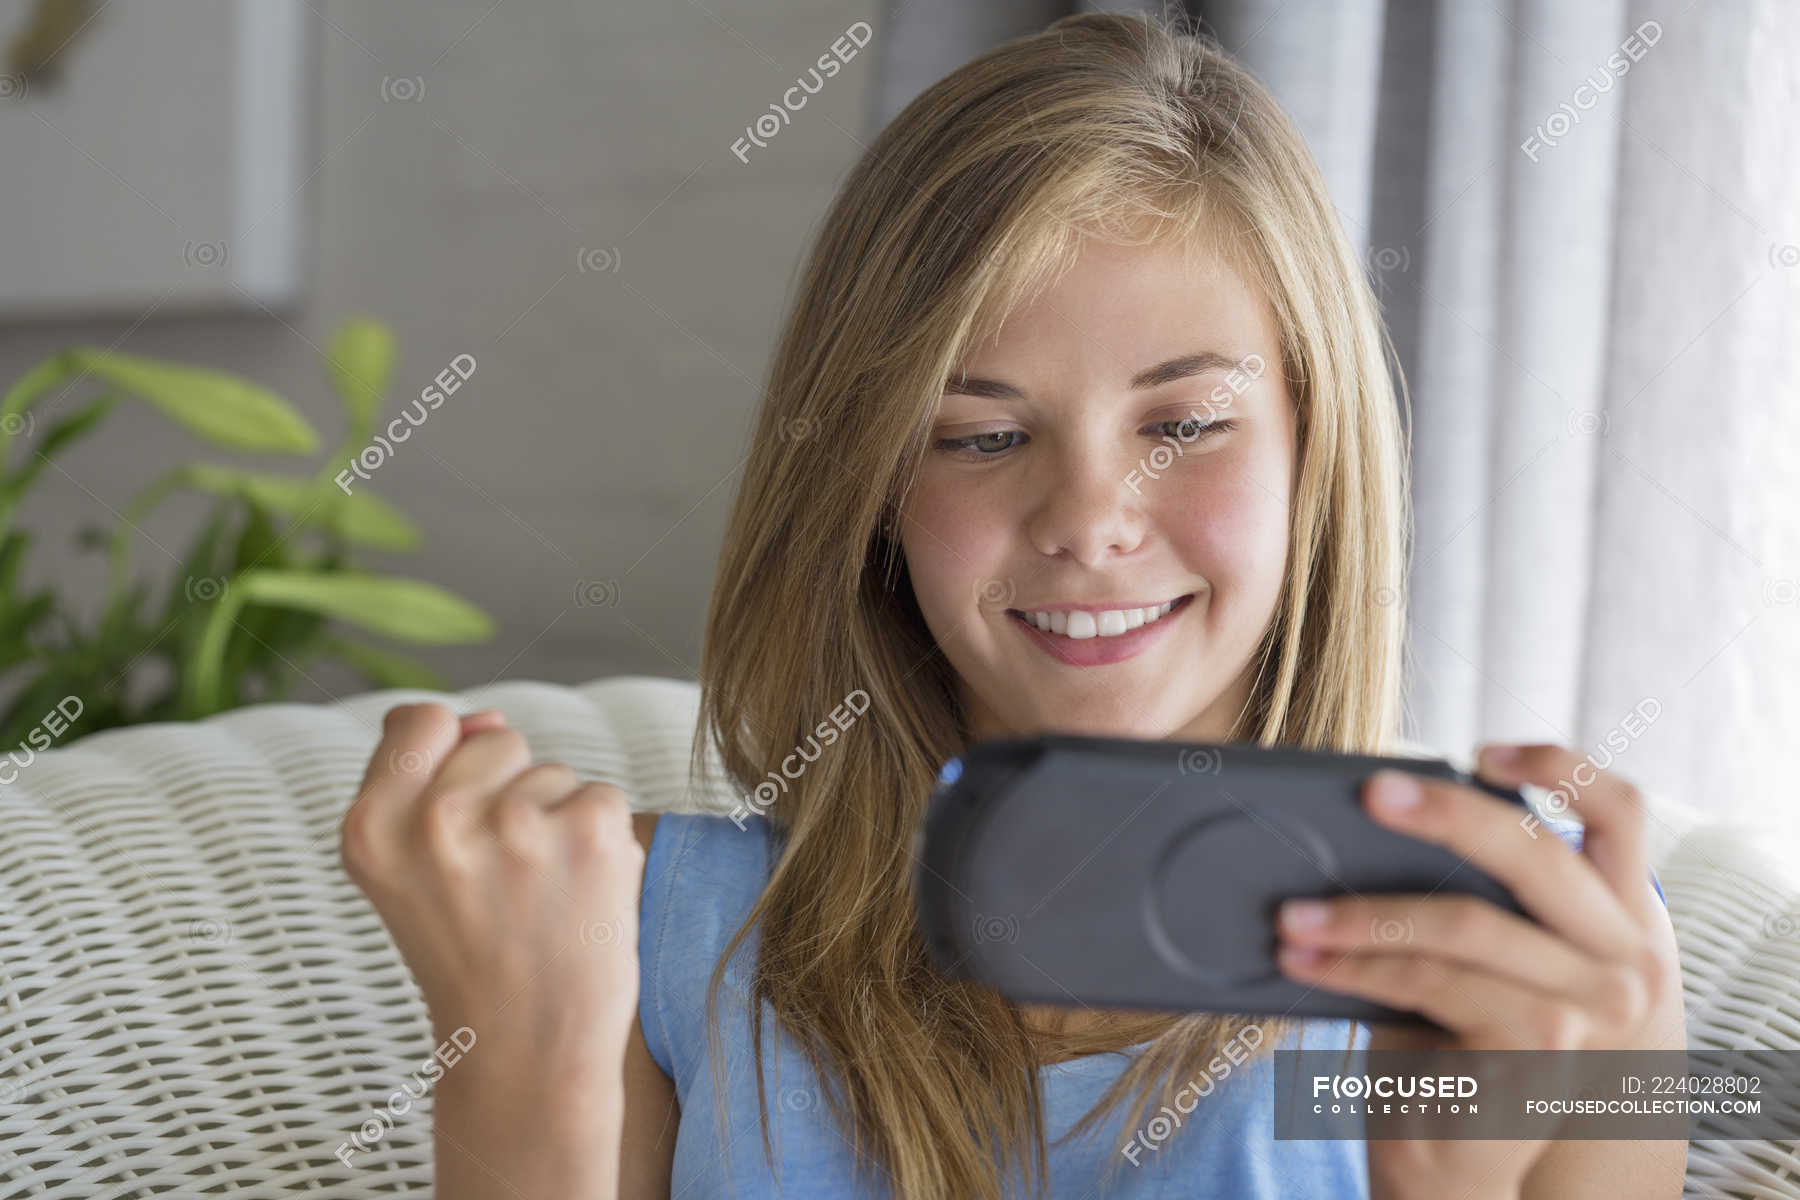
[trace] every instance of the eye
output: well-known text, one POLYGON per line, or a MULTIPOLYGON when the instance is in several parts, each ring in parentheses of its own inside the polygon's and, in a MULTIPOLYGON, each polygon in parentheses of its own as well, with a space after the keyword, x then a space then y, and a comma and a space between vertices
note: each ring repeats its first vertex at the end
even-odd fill
POLYGON ((1007 430, 994 430, 956 439, 940 439, 933 444, 937 449, 949 452, 960 451, 982 457, 994 457, 1020 443, 1014 442, 997 445, 987 439, 1021 437, 1025 436, 1021 431, 1007 430))
MULTIPOLYGON (((934 447, 943 452, 960 454, 969 458, 979 457, 996 458, 1030 439, 1020 430, 992 430, 961 438, 936 440, 934 447)), ((1191 415, 1185 417, 1158 422, 1145 428, 1155 431, 1162 437, 1171 437, 1181 441, 1194 442, 1235 428, 1236 422, 1222 418, 1204 422, 1191 415)))
POLYGON ((1154 427, 1165 431, 1164 436, 1172 437, 1178 440, 1191 441, 1210 436, 1235 428, 1235 422, 1227 419, 1218 419, 1208 422, 1204 422, 1191 415, 1186 417, 1160 422, 1154 427))

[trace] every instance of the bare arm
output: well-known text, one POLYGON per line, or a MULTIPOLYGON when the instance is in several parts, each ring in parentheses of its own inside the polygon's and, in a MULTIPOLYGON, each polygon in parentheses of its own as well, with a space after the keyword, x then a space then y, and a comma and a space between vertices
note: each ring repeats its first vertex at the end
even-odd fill
MULTIPOLYGON (((423 994, 438 1044, 469 1035, 466 1055, 450 1061, 433 1092, 436 1197, 440 1200, 613 1200, 621 1194, 628 1060, 641 1079, 637 948, 643 871, 654 820, 633 819, 624 792, 606 783, 582 784, 564 763, 533 764, 526 740, 492 710, 460 718, 443 704, 391 708, 383 721, 383 734, 340 830, 340 852, 346 871, 377 910, 423 994), (586 937, 595 925, 613 930, 612 937, 586 937)), ((631 1180, 653 1175, 634 1149, 631 1180)))
MULTIPOLYGON (((438 1090, 434 1123, 438 1200, 512 1200, 578 1196, 628 1200, 668 1200, 679 1109, 673 1084, 648 1051, 639 1020, 634 1016, 619 1071, 591 1080, 524 1078, 514 1064, 501 1064, 506 1077, 451 1071, 438 1090)), ((658 815, 645 813, 632 815, 633 832, 647 857, 658 815)))
POLYGON ((537 1074, 513 1070, 504 1077, 451 1070, 439 1086, 434 1104, 435 1197, 439 1200, 561 1200, 576 1196, 613 1200, 619 1196, 620 1140, 624 1103, 622 1073, 601 1079, 549 1079, 537 1074))
MULTIPOLYGON (((640 1022, 634 1018, 624 1058, 624 1120, 618 1196, 623 1200, 669 1200, 676 1133, 679 1121, 679 1106, 673 1081, 663 1072, 647 1049, 640 1022)), ((648 858, 658 814, 638 813, 632 815, 633 831, 648 858)))
MULTIPOLYGON (((1541 1156, 1523 1182, 1521 1200, 1581 1200, 1585 1197, 1619 1195, 1676 1200, 1683 1192, 1688 1143, 1684 1141, 1648 1141, 1596 1140, 1554 1142, 1541 1156)), ((1668 995, 1651 1019, 1650 1029, 1661 1033, 1653 1038, 1654 1049, 1685 1050, 1685 1015, 1680 991, 1668 995)), ((1673 930, 1665 910, 1657 929, 1657 940, 1671 960, 1680 961, 1673 930)))

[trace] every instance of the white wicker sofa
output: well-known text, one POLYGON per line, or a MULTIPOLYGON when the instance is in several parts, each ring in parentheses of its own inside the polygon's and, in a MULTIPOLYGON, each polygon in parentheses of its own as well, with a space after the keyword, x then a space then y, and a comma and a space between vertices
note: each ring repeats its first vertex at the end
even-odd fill
MULTIPOLYGON (((392 705, 434 698, 461 712, 500 707, 540 759, 568 762, 582 778, 617 782, 640 810, 729 811, 735 797, 692 793, 686 771, 698 693, 691 682, 628 675, 575 687, 514 681, 448 694, 385 690, 329 705, 262 704, 198 722, 106 731, 38 755, 0 789, 0 1197, 80 1198, 314 1193, 336 1197, 430 1195, 430 1096, 396 1118, 386 1104, 434 1050, 423 1002, 376 913, 342 871, 337 829, 379 734, 382 714, 392 705)), ((1656 864, 1682 944, 1691 1038, 1726 1045, 1800 1046, 1800 896, 1744 836, 1668 812, 1656 822, 1656 864)), ((1688 1196, 1800 1199, 1800 1149, 1789 1143, 1698 1144, 1690 1150, 1688 1196)))

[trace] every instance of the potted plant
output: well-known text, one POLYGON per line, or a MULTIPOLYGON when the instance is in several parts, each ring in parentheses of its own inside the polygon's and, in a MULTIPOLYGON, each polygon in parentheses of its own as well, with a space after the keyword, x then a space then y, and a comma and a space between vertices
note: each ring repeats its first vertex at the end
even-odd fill
POLYGON ((341 487, 334 469, 369 444, 395 362, 393 335, 379 322, 354 318, 339 325, 326 348, 326 371, 347 416, 344 443, 309 477, 193 461, 171 468, 133 499, 112 527, 84 526, 80 544, 109 555, 108 592, 97 619, 84 628, 51 586, 29 591, 21 581, 32 535, 14 525, 20 504, 47 467, 72 444, 95 433, 110 410, 126 399, 144 402, 202 440, 231 451, 313 455, 320 439, 299 413, 278 395, 232 373, 97 349, 66 349, 33 366, 0 400, 0 679, 19 684, 0 716, 0 745, 13 745, 66 697, 78 698, 82 732, 158 720, 190 720, 250 702, 282 698, 310 663, 327 658, 345 663, 378 687, 446 687, 431 670, 359 633, 418 643, 467 643, 491 637, 494 623, 482 609, 427 581, 367 572, 349 561, 356 550, 415 550, 420 532, 401 512, 365 487, 341 487), (160 598, 131 575, 131 547, 136 526, 166 497, 184 490, 214 497, 210 512, 160 598), (38 433, 34 404, 70 383, 96 383, 99 394, 38 433), (167 664, 168 685, 145 700, 132 701, 131 681, 158 663, 167 664))

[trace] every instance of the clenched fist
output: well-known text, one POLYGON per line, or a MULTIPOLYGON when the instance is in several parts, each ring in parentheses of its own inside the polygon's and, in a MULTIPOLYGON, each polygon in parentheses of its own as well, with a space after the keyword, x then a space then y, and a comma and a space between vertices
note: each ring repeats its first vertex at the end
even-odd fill
POLYGON ((559 1071, 617 1072, 632 1025, 638 998, 638 906, 645 855, 632 830, 626 795, 610 783, 581 784, 566 764, 533 764, 525 738, 493 711, 462 718, 440 703, 394 707, 341 828, 341 856, 348 874, 377 909, 423 993, 438 1042, 466 1025, 477 1037, 470 1056, 523 1073, 552 1064, 559 1071))

